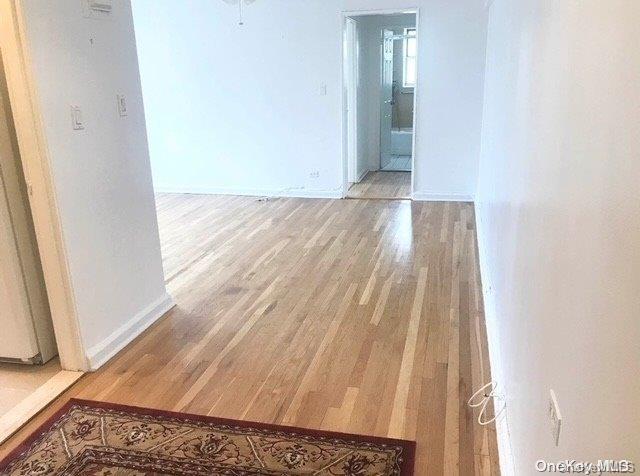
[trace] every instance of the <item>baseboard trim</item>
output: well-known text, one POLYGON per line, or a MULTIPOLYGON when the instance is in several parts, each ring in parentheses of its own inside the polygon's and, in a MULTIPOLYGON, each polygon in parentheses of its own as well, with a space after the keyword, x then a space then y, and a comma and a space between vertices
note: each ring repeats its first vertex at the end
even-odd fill
POLYGON ((209 195, 229 195, 242 196, 296 198, 333 198, 338 199, 342 198, 342 192, 341 188, 337 190, 314 190, 301 188, 299 189, 282 189, 278 190, 270 189, 237 189, 210 187, 182 187, 164 186, 160 185, 154 187, 156 193, 198 194, 209 195))
POLYGON ((414 191, 411 198, 415 201, 442 201, 465 202, 474 202, 474 196, 469 194, 463 193, 447 193, 425 192, 414 191))
POLYGON ((167 292, 166 294, 142 310, 129 321, 120 327, 100 343, 90 348, 87 354, 90 370, 96 370, 100 367, 138 336, 152 324, 161 317, 175 305, 171 296, 167 292))
POLYGON ((357 183, 361 182, 366 176, 370 171, 369 169, 365 169, 360 175, 357 179, 356 182, 357 183))
MULTIPOLYGON (((154 187, 156 193, 196 194, 209 195, 225 195, 284 198, 314 198, 337 199, 343 198, 342 190, 323 190, 289 189, 276 190, 264 189, 234 189, 211 187, 177 187, 160 185, 154 187)), ((419 192, 417 191, 412 194, 413 201, 437 201, 470 202, 474 201, 473 195, 462 193, 451 193, 419 192)), ((360 182, 371 170, 367 170, 358 179, 360 182)))
MULTIPOLYGON (((488 257, 487 245, 484 240, 484 231, 482 208, 480 203, 476 201, 474 205, 475 211, 477 239, 480 271, 484 304, 485 323, 487 335, 490 365, 492 380, 498 383, 498 393, 503 395, 508 404, 508 387, 504 379, 499 339, 496 310, 492 284, 488 270, 488 257)), ((495 422, 501 475, 506 476, 515 476, 515 464, 510 439, 508 420, 509 407, 507 406, 495 422)))

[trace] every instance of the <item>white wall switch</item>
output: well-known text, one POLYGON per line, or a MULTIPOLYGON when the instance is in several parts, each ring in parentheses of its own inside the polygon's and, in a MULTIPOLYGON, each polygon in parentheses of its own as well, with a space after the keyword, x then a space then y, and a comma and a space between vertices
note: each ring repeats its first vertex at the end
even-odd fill
POLYGON ((117 102, 118 112, 121 117, 127 116, 128 112, 127 110, 126 99, 124 95, 117 95, 117 102))
POLYGON ((327 94, 327 86, 326 84, 322 84, 320 88, 320 95, 322 96, 326 96, 327 94))
POLYGON ((557 399, 554 390, 551 389, 548 409, 548 413, 552 424, 552 434, 554 441, 555 446, 559 446, 559 442, 562 425, 562 417, 557 399))
POLYGON ((82 116, 82 110, 77 106, 71 106, 71 110, 72 126, 73 130, 84 130, 85 128, 82 116))

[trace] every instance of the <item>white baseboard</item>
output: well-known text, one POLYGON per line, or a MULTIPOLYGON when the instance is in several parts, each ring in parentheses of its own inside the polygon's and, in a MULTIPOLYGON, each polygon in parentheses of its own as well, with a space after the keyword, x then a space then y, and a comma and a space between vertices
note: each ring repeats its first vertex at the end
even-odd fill
MULTIPOLYGON (((484 226, 482 222, 483 217, 480 203, 476 201, 474 205, 475 209, 476 225, 480 271, 484 304, 485 323, 487 335, 490 365, 492 378, 498 385, 497 392, 503 395, 508 405, 508 386, 503 374, 500 346, 499 333, 493 287, 488 266, 487 244, 485 242, 484 226)), ((509 407, 507 406, 496 421, 496 430, 501 473, 504 476, 515 476, 515 468, 509 433, 508 418, 509 407)))
POLYGON ((360 175, 357 179, 356 182, 357 183, 361 182, 364 178, 370 171, 369 169, 365 169, 360 175))
POLYGON ((452 192, 454 193, 444 193, 426 192, 414 191, 412 195, 412 199, 416 201, 444 201, 467 202, 473 202, 474 200, 473 195, 462 193, 452 192))
MULTIPOLYGON (((343 198, 342 189, 332 190, 290 189, 283 189, 279 190, 269 189, 238 189, 211 187, 179 187, 158 185, 154 187, 155 193, 197 194, 249 196, 262 197, 308 198, 322 198, 339 199, 343 198)), ((412 199, 416 201, 440 201, 473 202, 474 198, 473 195, 454 192, 450 193, 421 192, 417 191, 412 194, 412 199)), ((358 179, 358 182, 362 180, 371 170, 365 170, 358 179)))
POLYGON ((332 190, 315 190, 302 188, 280 189, 240 189, 209 187, 179 187, 158 185, 154 187, 156 193, 202 194, 207 195, 229 195, 244 196, 267 197, 306 198, 334 198, 338 199, 342 198, 342 189, 332 190))
POLYGON ((100 343, 90 348, 87 353, 90 370, 96 370, 100 367, 116 354, 158 319, 171 309, 175 304, 170 294, 166 294, 142 310, 129 321, 120 327, 100 343))

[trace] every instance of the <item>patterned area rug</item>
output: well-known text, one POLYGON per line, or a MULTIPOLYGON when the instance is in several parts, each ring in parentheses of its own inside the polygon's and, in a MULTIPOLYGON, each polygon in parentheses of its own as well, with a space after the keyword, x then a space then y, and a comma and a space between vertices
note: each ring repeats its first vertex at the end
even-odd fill
POLYGON ((54 475, 113 476, 136 475, 273 475, 296 474, 331 475, 413 475, 415 442, 321 431, 214 418, 74 399, 67 404, 0 463, 0 473, 12 475, 54 475))

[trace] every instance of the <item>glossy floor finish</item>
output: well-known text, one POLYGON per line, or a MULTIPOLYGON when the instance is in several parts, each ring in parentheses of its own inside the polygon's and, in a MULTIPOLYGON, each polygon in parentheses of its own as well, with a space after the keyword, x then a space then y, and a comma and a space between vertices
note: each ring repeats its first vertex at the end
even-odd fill
POLYGON ((411 172, 400 172, 377 171, 370 172, 365 176, 361 182, 352 185, 347 194, 348 198, 381 199, 406 199, 411 198, 411 172))
MULTIPOLYGON (((494 427, 479 427, 466 403, 473 390, 490 378, 477 256, 472 204, 373 200, 258 199, 253 198, 192 195, 159 195, 157 201, 167 284, 178 305, 98 372, 85 377, 44 413, 48 415, 71 396, 239 419, 417 440, 416 470, 419 475, 498 474, 494 427)), ((38 418, 19 434, 22 438, 43 418, 38 418)), ((17 442, 15 438, 0 449, 0 455, 17 442)))

